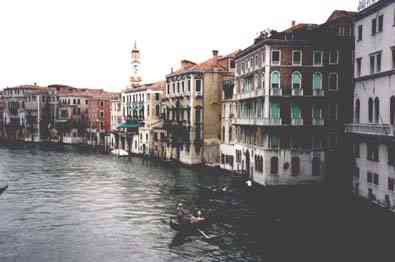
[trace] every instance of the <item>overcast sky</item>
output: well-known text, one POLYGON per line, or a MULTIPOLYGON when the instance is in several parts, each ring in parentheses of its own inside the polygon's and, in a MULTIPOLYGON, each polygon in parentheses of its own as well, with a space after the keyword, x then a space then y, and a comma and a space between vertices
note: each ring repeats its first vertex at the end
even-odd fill
POLYGON ((162 79, 174 67, 178 67, 181 59, 188 59, 197 62, 207 59, 211 54, 211 49, 218 49, 221 55, 239 48, 243 49, 250 45, 257 33, 267 28, 282 30, 290 26, 292 21, 308 23, 323 23, 334 9, 355 11, 359 0, 333 0, 329 1, 309 0, 278 0, 274 1, 260 0, 216 0, 156 0, 24 0, 0 0, 0 89, 9 86, 36 82, 41 85, 60 83, 78 87, 101 88, 111 91, 118 91, 126 87, 131 70, 130 61, 130 52, 135 39, 142 54, 142 75, 145 83, 162 79))

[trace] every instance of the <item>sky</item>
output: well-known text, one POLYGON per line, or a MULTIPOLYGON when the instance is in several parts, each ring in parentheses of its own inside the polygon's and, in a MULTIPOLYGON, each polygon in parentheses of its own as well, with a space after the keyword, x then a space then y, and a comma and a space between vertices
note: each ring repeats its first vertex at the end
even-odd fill
POLYGON ((131 72, 130 53, 135 40, 141 52, 141 74, 145 83, 161 80, 169 73, 172 67, 179 68, 181 59, 187 59, 196 62, 201 62, 211 57, 213 48, 219 50, 220 55, 248 47, 260 31, 269 28, 280 31, 290 27, 293 19, 298 23, 324 23, 334 9, 356 11, 359 0, 332 0, 328 1, 312 0, 278 0, 274 1, 260 0, 194 0, 33 0, 0 0, 0 89, 10 86, 36 83, 40 85, 57 84, 64 84, 82 88, 100 88, 110 91, 120 91, 127 86, 131 72))

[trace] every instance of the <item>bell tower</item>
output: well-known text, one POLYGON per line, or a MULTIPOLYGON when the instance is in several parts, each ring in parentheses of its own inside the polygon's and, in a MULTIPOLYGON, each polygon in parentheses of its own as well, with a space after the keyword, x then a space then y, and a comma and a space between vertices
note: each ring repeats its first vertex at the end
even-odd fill
POLYGON ((140 51, 137 47, 137 44, 135 40, 134 45, 134 46, 131 53, 131 60, 132 70, 131 75, 129 80, 129 84, 131 88, 134 88, 140 85, 141 85, 142 79, 140 73, 140 64, 141 66, 140 57, 140 51))

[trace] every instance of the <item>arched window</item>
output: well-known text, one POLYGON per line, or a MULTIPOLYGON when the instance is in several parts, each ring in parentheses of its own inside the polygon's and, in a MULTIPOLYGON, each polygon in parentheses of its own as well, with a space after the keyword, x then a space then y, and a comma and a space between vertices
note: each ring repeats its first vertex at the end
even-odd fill
POLYGON ((395 96, 392 96, 390 99, 390 122, 393 126, 395 123, 395 96))
POLYGON ((278 174, 278 158, 276 157, 272 157, 271 160, 271 174, 278 174))
POLYGON ((368 103, 368 118, 369 122, 373 122, 373 99, 371 98, 369 98, 368 103))
POLYGON ((360 102, 358 98, 355 103, 355 116, 354 118, 356 123, 359 123, 360 121, 360 102))
POLYGON ((291 162, 291 172, 293 176, 295 176, 299 175, 300 171, 300 161, 299 157, 292 157, 291 162))
POLYGON ((276 71, 275 71, 271 73, 271 88, 280 88, 280 73, 276 71))
POLYGON ((375 118, 375 122, 377 123, 379 122, 380 114, 380 106, 379 99, 380 98, 376 97, 374 103, 375 118))
POLYGON ((301 87, 302 80, 302 76, 300 72, 297 71, 292 73, 292 88, 295 89, 300 89, 301 87))
POLYGON ((315 72, 313 75, 313 88, 314 90, 318 90, 322 89, 322 74, 318 72, 315 72))

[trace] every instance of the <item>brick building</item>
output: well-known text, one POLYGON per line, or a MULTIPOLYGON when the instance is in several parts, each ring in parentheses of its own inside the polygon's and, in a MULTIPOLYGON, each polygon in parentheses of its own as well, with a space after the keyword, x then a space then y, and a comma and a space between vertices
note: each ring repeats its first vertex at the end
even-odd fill
POLYGON ((324 24, 292 24, 291 28, 281 32, 272 31, 261 35, 255 39, 254 44, 239 53, 236 57, 236 73, 233 97, 233 102, 229 99, 223 104, 231 108, 224 111, 233 115, 232 123, 233 127, 223 126, 223 133, 226 143, 221 146, 222 166, 248 175, 256 182, 263 185, 292 184, 322 180, 329 171, 329 162, 335 163, 336 155, 344 138, 344 124, 351 119, 352 83, 352 21, 354 13, 343 11, 335 11, 324 24))

